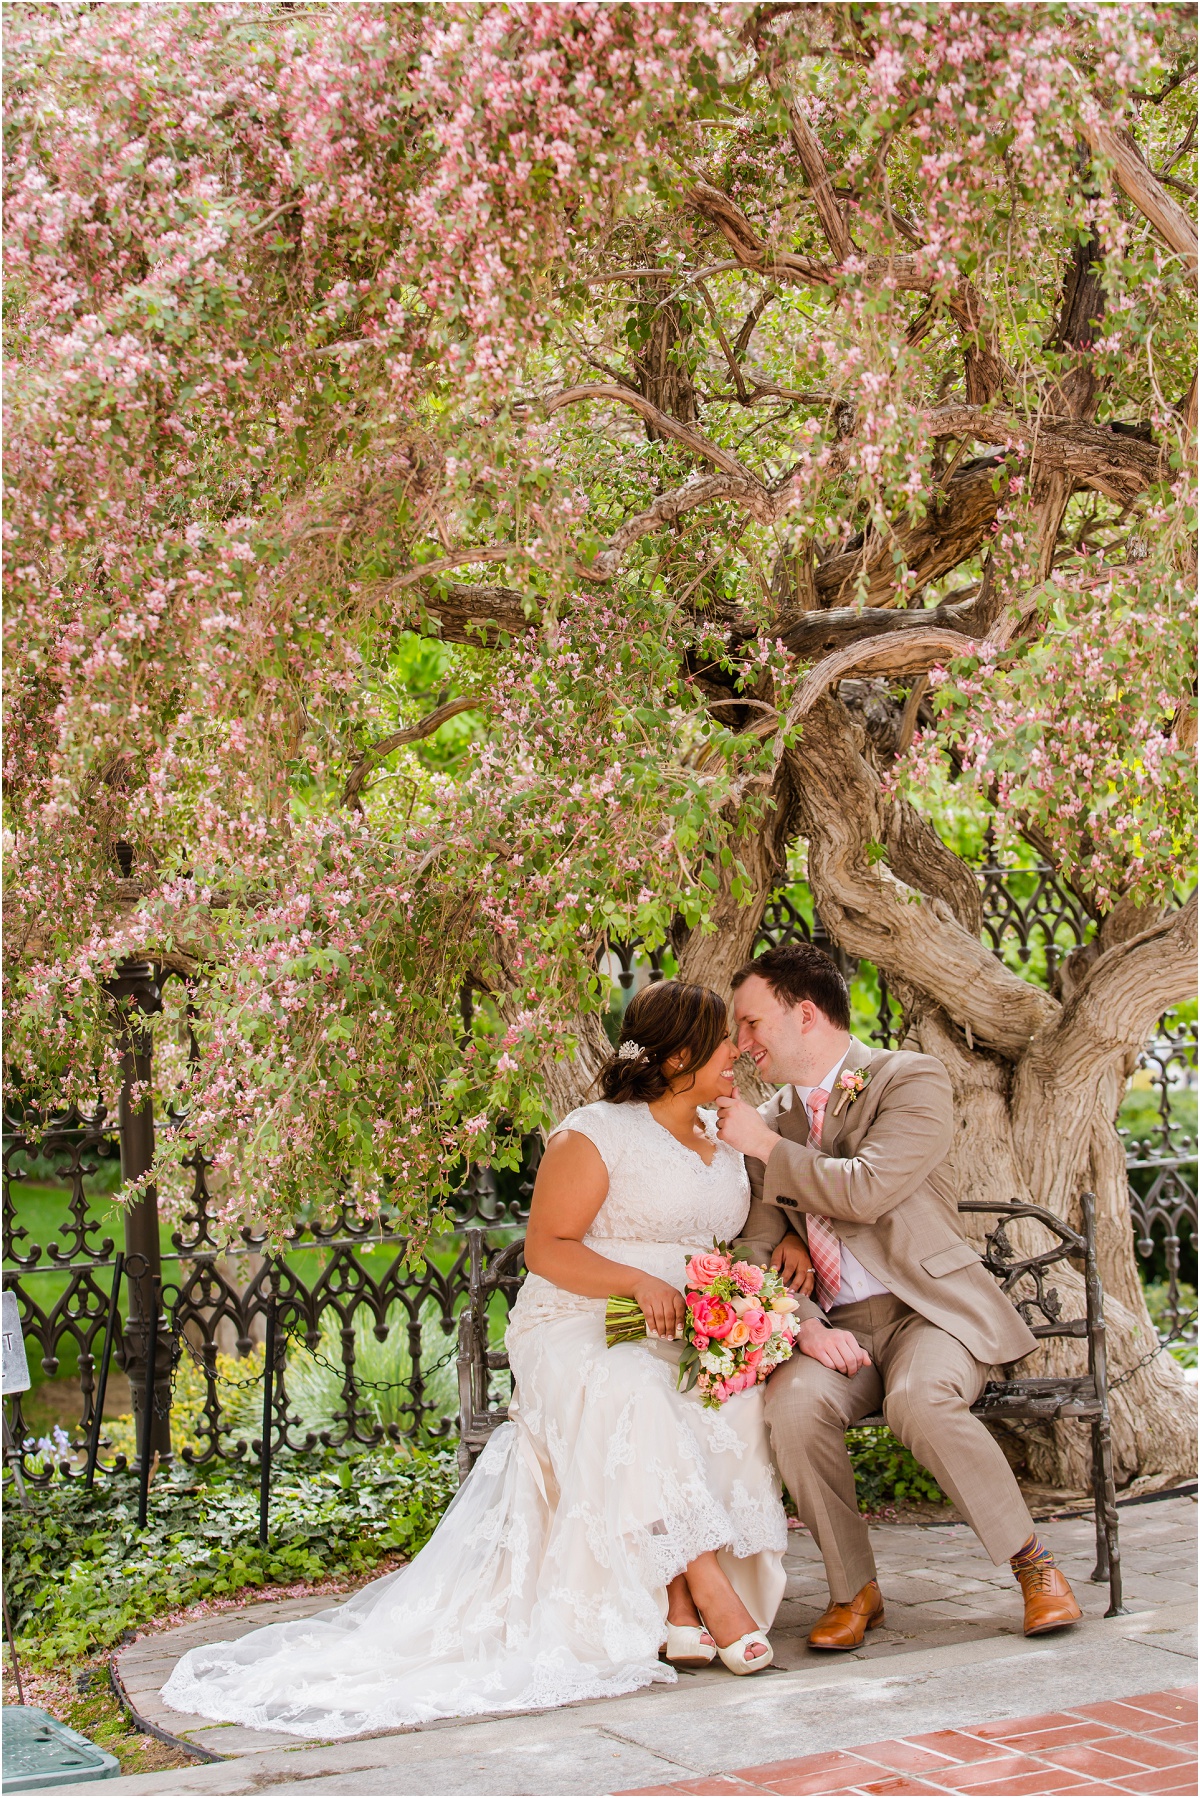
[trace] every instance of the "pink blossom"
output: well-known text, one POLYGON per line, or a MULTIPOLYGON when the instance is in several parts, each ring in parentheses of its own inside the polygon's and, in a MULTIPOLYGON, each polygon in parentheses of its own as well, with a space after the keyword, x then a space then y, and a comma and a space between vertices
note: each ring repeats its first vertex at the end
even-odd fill
POLYGON ((692 1257, 687 1264, 686 1275, 689 1285, 698 1288, 705 1288, 715 1279, 730 1272, 731 1263, 727 1257, 713 1252, 705 1252, 692 1257))
POLYGON ((752 1263, 741 1261, 734 1263, 732 1270, 733 1278, 744 1295, 756 1295, 761 1289, 765 1279, 764 1271, 752 1263))

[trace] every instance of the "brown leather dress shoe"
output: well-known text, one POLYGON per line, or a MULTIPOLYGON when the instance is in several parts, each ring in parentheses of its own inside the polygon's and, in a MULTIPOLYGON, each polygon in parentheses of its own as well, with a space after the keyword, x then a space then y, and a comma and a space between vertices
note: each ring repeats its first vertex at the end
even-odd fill
POLYGON ((1030 1636, 1067 1627, 1081 1619, 1082 1612, 1065 1577, 1055 1565, 1036 1565, 1014 1570, 1024 1593, 1024 1635, 1030 1636))
POLYGON ((832 1603, 810 1632, 808 1639, 809 1646, 819 1650, 844 1651, 855 1649, 861 1645, 868 1630, 881 1624, 884 1619, 884 1607, 878 1583, 872 1579, 849 1603, 832 1603))

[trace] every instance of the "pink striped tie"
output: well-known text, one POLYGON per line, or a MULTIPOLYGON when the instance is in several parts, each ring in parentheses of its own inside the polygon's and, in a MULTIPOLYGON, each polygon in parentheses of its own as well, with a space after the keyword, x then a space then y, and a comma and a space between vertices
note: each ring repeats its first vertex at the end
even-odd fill
MULTIPOLYGON (((814 1270, 817 1303, 827 1312, 837 1299, 841 1284, 841 1244, 829 1217, 810 1213, 807 1222, 808 1247, 814 1270)), ((809 1093, 808 1108, 811 1114, 809 1145, 820 1148, 825 1111, 831 1095, 827 1090, 819 1088, 809 1093)))

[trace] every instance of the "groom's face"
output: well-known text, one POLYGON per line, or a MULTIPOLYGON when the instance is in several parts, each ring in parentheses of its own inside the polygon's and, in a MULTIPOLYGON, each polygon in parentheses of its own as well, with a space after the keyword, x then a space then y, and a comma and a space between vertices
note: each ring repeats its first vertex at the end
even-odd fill
POLYGON ((789 1083, 807 1084, 814 1047, 811 1036, 822 1015, 808 1000, 790 1006, 777 996, 766 980, 752 974, 735 991, 733 1006, 738 1052, 750 1054, 762 1079, 777 1084, 789 1083))

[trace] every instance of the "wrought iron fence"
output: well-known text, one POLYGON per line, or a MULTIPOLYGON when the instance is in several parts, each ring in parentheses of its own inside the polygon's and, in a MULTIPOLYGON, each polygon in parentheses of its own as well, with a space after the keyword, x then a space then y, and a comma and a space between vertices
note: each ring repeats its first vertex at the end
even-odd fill
MULTIPOLYGON (((452 1433, 457 1406, 450 1371, 456 1352, 456 1320, 468 1296, 469 1232, 483 1231, 489 1249, 503 1245, 524 1223, 538 1150, 532 1141, 520 1176, 475 1168, 452 1204, 452 1229, 431 1239, 423 1265, 410 1264, 406 1239, 381 1233, 347 1209, 329 1223, 298 1226, 279 1258, 266 1260, 266 1241, 245 1230, 232 1248, 221 1243, 204 1154, 193 1151, 191 1202, 165 1245, 152 1207, 134 1206, 124 1222, 129 1264, 115 1335, 116 1363, 128 1379, 140 1461, 170 1453, 172 1392, 182 1379, 193 1393, 183 1456, 196 1464, 262 1455, 262 1346, 272 1305, 277 1327, 269 1399, 274 1451, 365 1445, 416 1434, 434 1440, 452 1433), (389 1360, 381 1372, 371 1359, 385 1343, 389 1360)), ((147 1168, 153 1149, 153 1120, 123 1103, 120 1115, 8 1119, 3 1153, 5 1286, 17 1295, 28 1349, 48 1379, 65 1370, 77 1378, 76 1424, 57 1447, 23 1456, 24 1476, 34 1484, 78 1474, 96 1414, 100 1357, 113 1296, 116 1244, 97 1217, 97 1191, 118 1152, 126 1178, 147 1168), (36 1242, 28 1228, 30 1175, 60 1211, 51 1241, 36 1242)), ((1196 1307, 1185 1277, 1194 1261, 1196 1230, 1196 1133, 1180 1119, 1179 1095, 1196 1084, 1196 1024, 1161 1030, 1141 1059, 1138 1078, 1145 1104, 1126 1145, 1136 1246, 1159 1290, 1159 1323, 1165 1340, 1195 1341, 1196 1307)), ((1041 868, 1015 871, 989 865, 980 870, 987 940, 995 950, 1045 979, 1091 929, 1082 907, 1041 868)), ((812 940, 836 953, 853 985, 857 1017, 880 1044, 895 1043, 900 1011, 875 968, 847 962, 828 940, 803 888, 773 898, 761 928, 763 943, 812 940)), ((123 976, 145 1013, 156 1009, 154 970, 142 967, 123 976)), ((148 1077, 149 1033, 128 1044, 127 1087, 148 1077)), ((614 948, 612 966, 619 987, 633 987, 640 963, 632 950, 614 948)), ((34 1436, 18 1398, 11 1426, 19 1444, 34 1436)), ((100 1467, 118 1468, 109 1440, 100 1467)))

